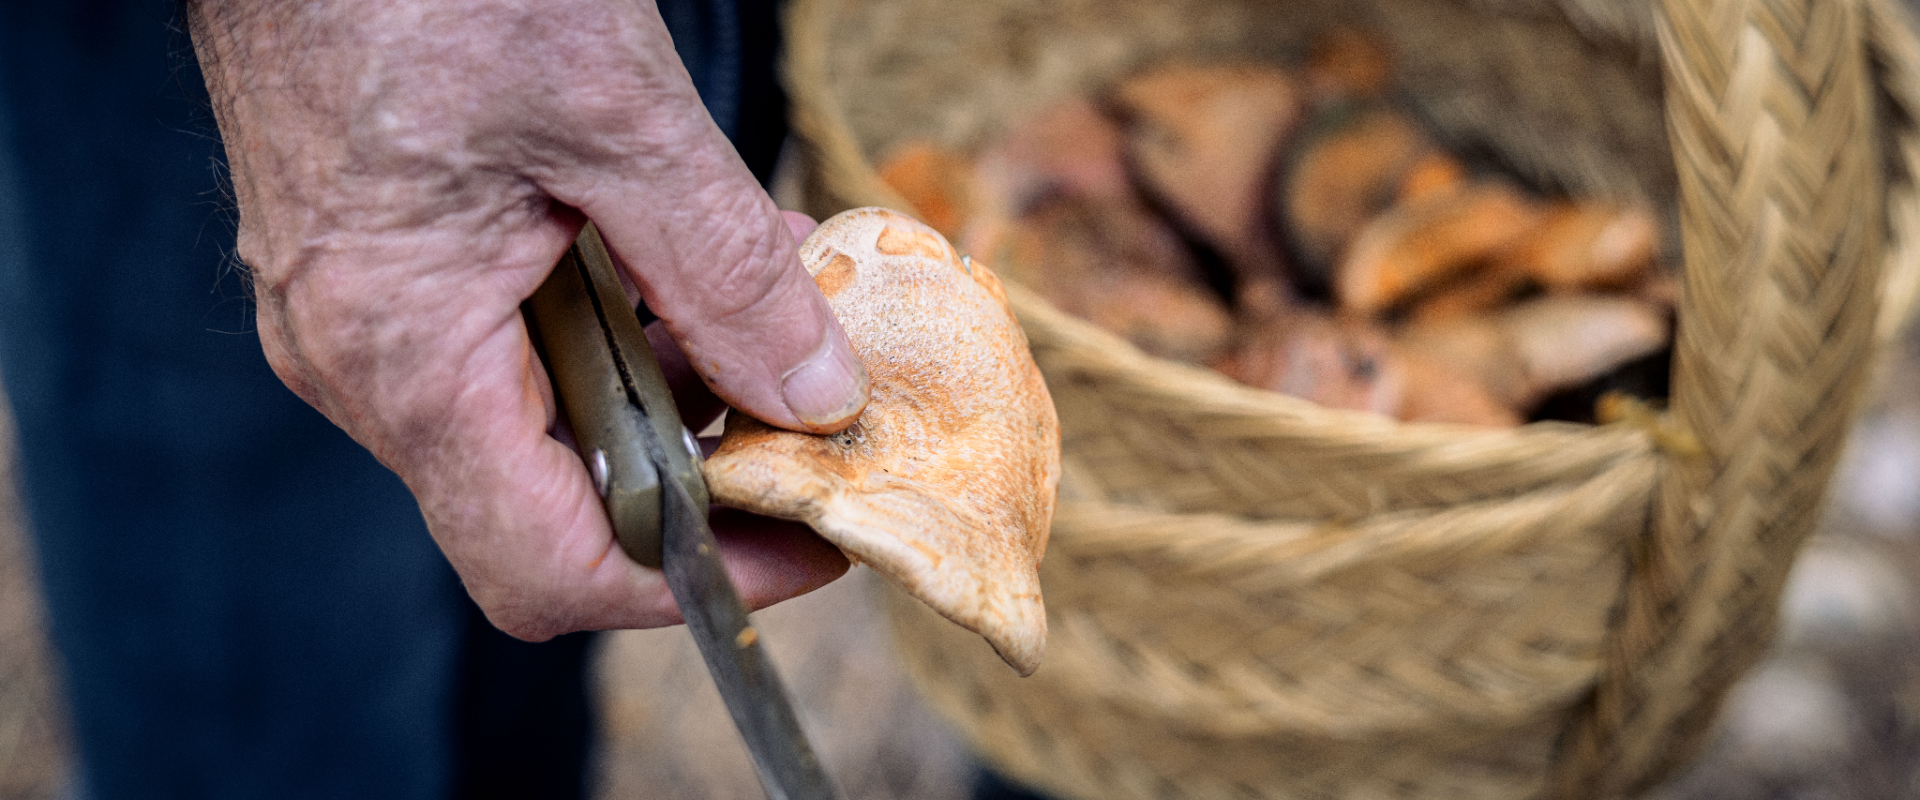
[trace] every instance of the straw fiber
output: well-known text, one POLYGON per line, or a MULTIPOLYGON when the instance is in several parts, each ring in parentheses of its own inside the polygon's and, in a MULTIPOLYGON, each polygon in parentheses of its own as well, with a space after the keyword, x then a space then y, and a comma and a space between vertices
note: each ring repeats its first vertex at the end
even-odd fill
POLYGON ((1064 453, 1061 499, 1042 576, 1053 640, 1039 672, 1019 680, 980 643, 908 599, 889 597, 898 643, 921 690, 1001 771, 1064 798, 1619 797, 1639 792, 1695 753, 1728 686, 1766 647, 1783 578, 1812 521, 1875 357, 1920 292, 1920 203, 1911 180, 1920 161, 1920 50, 1892 0, 1602 2, 1598 0, 797 0, 790 8, 788 75, 807 163, 800 190, 815 215, 867 204, 909 209, 870 166, 896 144, 923 136, 971 148, 1020 118, 1156 60, 1254 58, 1292 63, 1327 25, 1354 24, 1382 32, 1395 51, 1400 93, 1458 149, 1502 166, 1540 189, 1648 201, 1681 233, 1669 245, 1684 274, 1670 415, 1601 427, 1541 423, 1501 432, 1401 423, 1245 388, 1208 371, 1155 360, 1013 286, 1009 291, 1059 409, 1064 453))

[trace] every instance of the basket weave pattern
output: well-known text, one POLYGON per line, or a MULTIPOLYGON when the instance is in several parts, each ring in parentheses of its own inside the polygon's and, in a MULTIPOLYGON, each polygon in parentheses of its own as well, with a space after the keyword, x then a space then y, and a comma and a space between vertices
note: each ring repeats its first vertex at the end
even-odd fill
POLYGON ((889 597, 898 642, 921 689, 1002 771, 1069 799, 1404 796, 1609 797, 1634 794, 1694 753, 1726 688, 1764 649, 1782 580, 1813 519, 1877 347, 1893 333, 1920 285, 1920 206, 1911 183, 1920 154, 1913 118, 1920 53, 1892 0, 1600 2, 1585 0, 1380 0, 1376 2, 799 0, 790 9, 789 81, 808 160, 804 191, 814 214, 870 204, 909 208, 873 174, 872 159, 911 137, 974 145, 1023 115, 1164 56, 1290 59, 1326 24, 1352 21, 1383 32, 1396 49, 1403 93, 1454 145, 1490 154, 1536 186, 1654 202, 1677 223, 1685 278, 1670 420, 1660 425, 1533 425, 1501 432, 1402 424, 1245 388, 1207 371, 1155 360, 1013 287, 1009 290, 1061 414, 1064 456, 1060 507, 1042 572, 1051 632, 1047 661, 1033 678, 1017 679, 980 643, 907 598, 889 597))

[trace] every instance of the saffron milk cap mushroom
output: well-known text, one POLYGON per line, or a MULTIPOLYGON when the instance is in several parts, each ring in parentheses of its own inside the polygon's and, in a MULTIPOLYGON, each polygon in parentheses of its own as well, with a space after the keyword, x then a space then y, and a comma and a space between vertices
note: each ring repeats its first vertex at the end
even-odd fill
POLYGON ((805 522, 855 560, 868 565, 949 619, 983 636, 1015 671, 1027 676, 1040 664, 1047 632, 1037 568, 1045 549, 1060 470, 1058 421, 1049 395, 997 278, 983 263, 962 258, 934 229, 903 215, 876 207, 847 211, 824 222, 801 246, 801 259, 821 289, 871 376, 871 401, 855 424, 839 434, 820 436, 778 429, 739 413, 730 414, 721 444, 704 468, 715 501, 760 514, 805 522))

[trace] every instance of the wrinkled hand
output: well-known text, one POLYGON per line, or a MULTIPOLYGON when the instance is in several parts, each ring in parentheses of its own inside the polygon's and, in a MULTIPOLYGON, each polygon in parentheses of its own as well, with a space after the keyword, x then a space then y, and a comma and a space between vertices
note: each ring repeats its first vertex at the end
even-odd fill
MULTIPOLYGON (((254 272, 260 334, 270 364, 289 386, 362 443, 409 484, 439 545, 489 619, 511 635, 538 640, 572 630, 655 626, 680 621, 660 576, 621 556, 579 457, 551 435, 556 407, 519 310, 589 217, 702 380, 726 402, 773 425, 827 433, 849 425, 866 401, 866 376, 798 257, 788 226, 705 112, 652 4, 596 0, 329 0, 312 4, 200 0, 189 8, 192 31, 224 137, 240 216, 238 253, 254 272)), ((735 580, 755 607, 809 591, 843 573, 847 565, 833 547, 797 529, 766 524, 728 531, 724 515, 715 518, 735 580)))

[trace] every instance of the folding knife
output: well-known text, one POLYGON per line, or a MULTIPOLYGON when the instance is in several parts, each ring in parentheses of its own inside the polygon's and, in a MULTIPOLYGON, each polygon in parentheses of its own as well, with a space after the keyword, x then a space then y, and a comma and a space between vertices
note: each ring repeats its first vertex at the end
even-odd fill
POLYGON ((701 453, 693 434, 683 425, 639 317, 646 308, 630 309, 598 229, 589 223, 541 287, 523 307, 550 374, 559 404, 569 423, 622 550, 636 563, 661 569, 700 652, 755 763, 763 786, 772 800, 837 800, 842 794, 827 777, 804 734, 773 665, 764 652, 738 593, 726 574, 707 517, 709 495, 699 468, 701 453))

